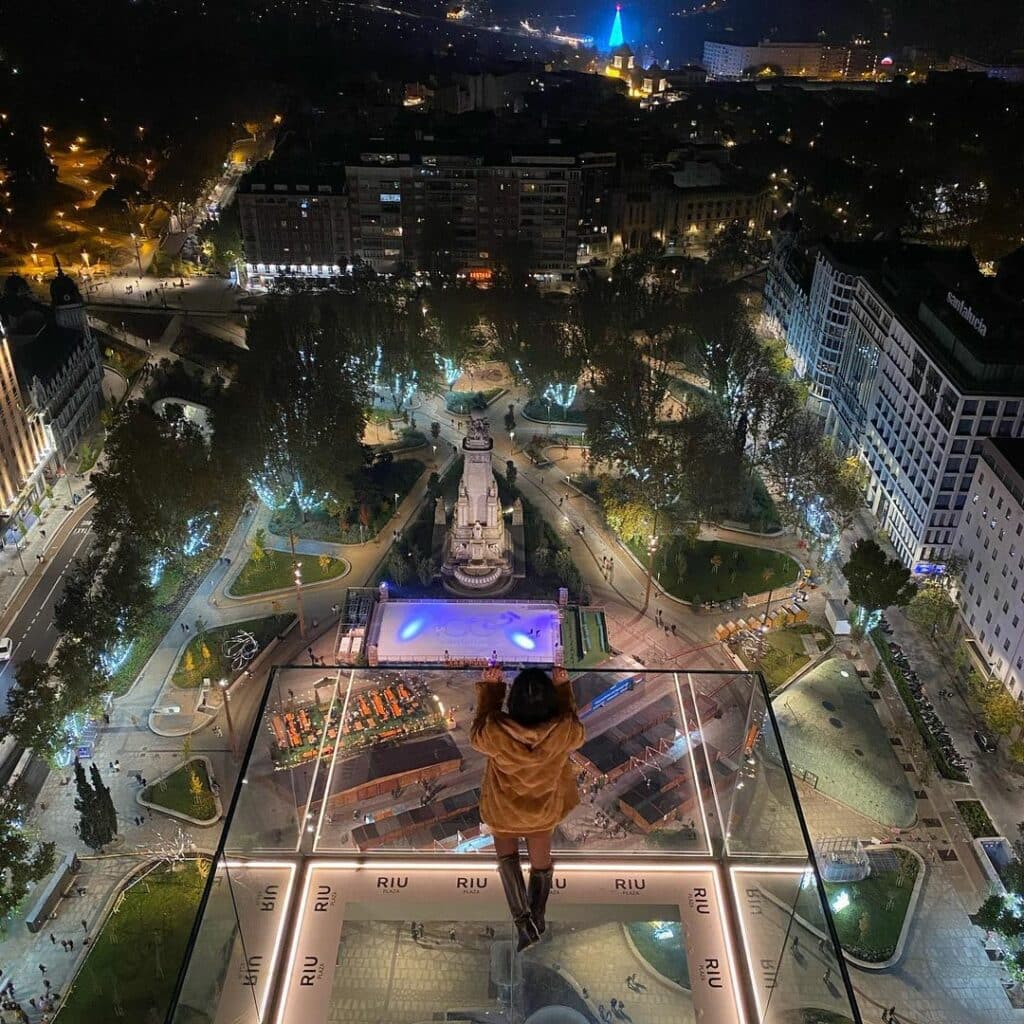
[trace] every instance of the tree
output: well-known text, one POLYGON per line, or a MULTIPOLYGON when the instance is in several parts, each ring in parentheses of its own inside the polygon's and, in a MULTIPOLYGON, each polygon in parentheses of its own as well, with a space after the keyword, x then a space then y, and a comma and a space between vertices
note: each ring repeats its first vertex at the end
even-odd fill
POLYGON ((116 810, 113 803, 109 788, 103 783, 97 763, 93 760, 90 764, 90 774, 92 789, 96 798, 96 804, 103 823, 104 833, 108 837, 104 842, 108 842, 118 833, 118 828, 116 810))
POLYGON ((241 366, 238 378, 215 411, 215 447, 218 465, 234 466, 242 477, 248 478, 265 505, 278 510, 294 503, 302 514, 332 498, 346 503, 352 495, 351 477, 365 463, 361 440, 365 427, 365 411, 375 359, 346 317, 349 310, 336 304, 334 295, 270 297, 250 323, 247 340, 251 355, 241 366))
POLYGON ((1000 736, 1008 736, 1022 724, 1022 718, 1021 707, 1012 695, 1001 685, 997 684, 995 690, 984 703, 982 709, 987 726, 991 731, 1000 736))
POLYGON ((517 467, 512 459, 508 459, 506 462, 506 483, 511 490, 515 487, 517 476, 517 467))
POLYGON ((432 421, 430 425, 430 433, 433 440, 435 442, 439 439, 440 431, 441 430, 440 423, 436 421, 432 421))
POLYGON ((8 795, 0 804, 0 865, 4 865, 0 872, 0 920, 7 920, 28 893, 33 884, 37 883, 53 870, 56 860, 54 843, 35 841, 27 832, 24 819, 24 807, 18 799, 8 795))
POLYGON ((17 665, 15 682, 7 695, 7 710, 0 718, 0 732, 13 738, 22 746, 44 757, 55 754, 65 742, 64 718, 68 710, 61 699, 61 689, 49 665, 31 657, 17 665))
POLYGON ((907 607, 907 616, 920 627, 932 638, 948 628, 956 611, 956 606, 948 590, 943 586, 934 582, 928 582, 919 588, 907 607))
POLYGON ((214 492, 207 446, 197 428, 186 421, 177 425, 157 416, 143 403, 132 403, 118 417, 106 441, 104 469, 93 474, 92 481, 97 503, 94 514, 94 527, 101 540, 101 550, 110 549, 120 538, 128 538, 145 553, 180 554, 189 533, 190 521, 209 506, 209 495, 214 492))
POLYGON ((392 546, 386 562, 386 571, 396 585, 402 586, 407 583, 411 575, 409 562, 401 551, 397 544, 392 546))
POLYGON ((95 791, 89 782, 80 760, 76 758, 74 768, 76 791, 74 805, 80 816, 79 834, 83 842, 91 849, 98 851, 111 841, 116 831, 111 831, 108 811, 103 797, 95 791))
POLYGON ((909 570, 895 558, 889 558, 875 541, 861 538, 853 547, 849 559, 841 569, 848 584, 850 599, 864 612, 866 629, 874 628, 873 618, 881 611, 891 606, 906 606, 918 591, 909 570))

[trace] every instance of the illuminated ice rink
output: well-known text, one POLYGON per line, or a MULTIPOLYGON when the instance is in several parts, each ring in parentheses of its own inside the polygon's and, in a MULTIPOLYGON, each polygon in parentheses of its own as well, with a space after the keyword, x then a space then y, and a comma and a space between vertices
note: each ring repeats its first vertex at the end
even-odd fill
POLYGON ((377 638, 379 663, 438 662, 495 658, 499 663, 509 665, 531 662, 549 664, 555 662, 555 652, 561 643, 559 609, 554 603, 526 602, 427 600, 421 601, 388 601, 379 605, 375 613, 380 617, 377 638))

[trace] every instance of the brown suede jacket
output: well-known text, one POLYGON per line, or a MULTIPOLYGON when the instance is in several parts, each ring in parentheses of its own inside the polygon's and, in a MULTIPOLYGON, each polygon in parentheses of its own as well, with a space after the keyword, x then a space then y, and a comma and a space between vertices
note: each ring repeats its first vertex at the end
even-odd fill
POLYGON ((583 746, 586 731, 578 718, 570 682, 556 684, 560 707, 557 716, 537 726, 522 726, 500 710, 506 689, 501 683, 477 682, 477 711, 469 733, 473 748, 487 756, 481 791, 480 810, 482 820, 495 832, 519 835, 552 830, 579 802, 575 773, 568 759, 569 752, 583 746))

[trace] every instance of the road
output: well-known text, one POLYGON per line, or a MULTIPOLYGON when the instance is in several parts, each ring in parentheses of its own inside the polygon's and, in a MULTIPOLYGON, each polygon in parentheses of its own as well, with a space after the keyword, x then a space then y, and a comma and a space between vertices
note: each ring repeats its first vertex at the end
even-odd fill
POLYGON ((47 567, 18 611, 5 629, 14 642, 12 659, 0 669, 0 709, 6 710, 7 695, 14 682, 17 663, 31 657, 44 661, 51 655, 57 640, 57 633, 53 625, 54 606, 62 595, 66 573, 73 559, 90 547, 93 541, 91 511, 93 502, 89 500, 71 522, 74 523, 49 550, 47 567))

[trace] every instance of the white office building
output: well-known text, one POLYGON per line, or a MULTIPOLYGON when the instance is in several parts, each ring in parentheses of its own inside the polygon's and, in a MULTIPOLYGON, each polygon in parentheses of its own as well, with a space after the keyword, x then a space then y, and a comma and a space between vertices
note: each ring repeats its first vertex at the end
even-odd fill
POLYGON ((1024 439, 994 438, 982 442, 967 502, 951 552, 963 560, 964 568, 956 597, 961 617, 960 632, 968 638, 976 656, 992 676, 999 679, 1017 699, 1024 699, 1024 527, 1024 439))

